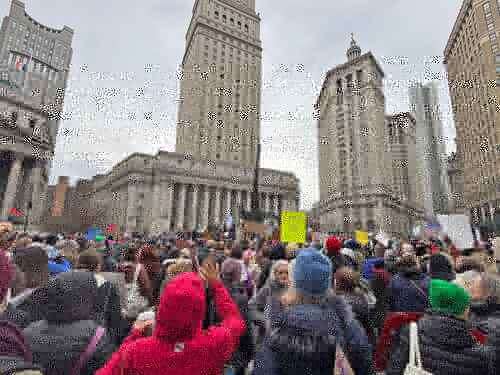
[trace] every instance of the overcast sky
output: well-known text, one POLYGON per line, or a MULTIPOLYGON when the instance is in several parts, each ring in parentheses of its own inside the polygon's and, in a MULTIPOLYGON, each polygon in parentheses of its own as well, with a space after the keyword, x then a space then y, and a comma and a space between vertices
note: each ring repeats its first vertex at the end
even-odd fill
MULTIPOLYGON (((441 57, 462 0, 408 0, 257 0, 257 7, 262 19, 261 36, 263 47, 263 87, 262 110, 265 118, 262 122, 263 166, 296 173, 301 183, 303 208, 308 208, 318 199, 317 140, 316 122, 312 120, 313 107, 327 70, 346 61, 345 55, 352 31, 363 52, 371 50, 386 72, 386 112, 391 113, 409 110, 407 88, 409 82, 438 79, 446 135, 449 139, 448 152, 453 149, 454 129, 444 69, 433 57, 441 57), (399 64, 397 57, 403 57, 404 62, 399 64)), ((43 24, 58 28, 67 25, 75 30, 72 65, 65 107, 65 118, 60 127, 51 178, 52 184, 60 174, 71 176, 73 181, 109 171, 113 165, 133 152, 156 153, 158 149, 174 152, 178 89, 176 74, 185 48, 185 35, 190 19, 194 0, 144 0, 139 2, 130 0, 25 0, 28 13, 43 24)), ((0 0, 0 14, 7 15, 10 5, 10 0, 0 0)))

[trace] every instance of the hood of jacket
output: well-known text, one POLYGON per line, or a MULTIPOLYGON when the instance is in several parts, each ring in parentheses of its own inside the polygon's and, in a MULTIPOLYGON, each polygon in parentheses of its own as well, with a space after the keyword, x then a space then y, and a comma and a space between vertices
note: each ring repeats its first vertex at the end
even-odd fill
POLYGON ((61 274, 53 279, 49 280, 47 287, 44 289, 46 294, 46 303, 43 312, 44 317, 47 321, 55 323, 68 323, 83 320, 91 320, 94 315, 96 306, 98 289, 97 283, 93 274, 88 272, 71 272, 61 274))
POLYGON ((343 340, 343 329, 345 322, 353 319, 352 311, 343 298, 333 296, 321 305, 296 305, 281 309, 277 314, 273 314, 274 328, 271 334, 270 341, 271 347, 276 351, 296 361, 331 361, 335 352, 338 340, 343 340))
POLYGON ((154 336, 164 341, 171 343, 186 341, 191 339, 201 332, 206 309, 206 301, 205 286, 203 281, 196 273, 185 273, 172 280, 166 287, 162 294, 156 318, 156 322, 154 336))

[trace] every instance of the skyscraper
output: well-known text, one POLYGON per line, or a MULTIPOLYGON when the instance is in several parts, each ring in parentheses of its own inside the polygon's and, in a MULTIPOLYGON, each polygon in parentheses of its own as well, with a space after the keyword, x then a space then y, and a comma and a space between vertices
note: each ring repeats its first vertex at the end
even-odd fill
POLYGON ((447 158, 446 153, 446 142, 443 133, 443 124, 441 120, 438 92, 435 83, 430 83, 423 85, 419 83, 409 88, 411 111, 416 121, 416 146, 417 158, 416 156, 418 181, 422 190, 419 195, 418 200, 423 203, 426 215, 431 216, 448 212, 448 203, 449 193, 446 163, 447 158))
POLYGON ((257 147, 260 137, 261 62, 262 52, 260 37, 260 18, 255 9, 255 0, 238 1, 234 0, 197 0, 194 5, 191 20, 186 37, 186 47, 182 65, 182 77, 177 129, 176 151, 193 158, 234 162, 247 166, 255 166, 257 147))
POLYGON ((498 38, 500 31, 500 3, 496 1, 474 0, 464 0, 448 40, 444 53, 444 61, 448 73, 449 87, 456 129, 457 157, 463 166, 464 196, 465 207, 470 213, 474 223, 488 223, 494 219, 495 211, 500 208, 500 116, 498 99, 500 92, 500 54, 498 38))
POLYGON ((411 117, 404 114, 386 118, 383 85, 384 73, 371 52, 361 54, 361 49, 353 39, 347 53, 347 62, 337 66, 328 72, 316 105, 319 135, 320 220, 323 231, 337 231, 343 233, 351 233, 355 230, 363 229, 371 231, 380 230, 396 234, 407 234, 419 212, 414 205, 414 200, 409 195, 408 162, 413 160, 407 155, 411 148, 405 147, 404 143, 412 141, 413 123, 411 117), (391 129, 402 137, 392 137, 391 129), (405 163, 401 163, 401 158, 405 158, 405 163))
POLYGON ((30 216, 30 224, 39 225, 43 211, 49 172, 54 152, 72 53, 71 45, 74 31, 66 26, 61 29, 56 29, 43 25, 34 19, 26 12, 24 4, 17 0, 12 0, 10 12, 3 20, 0 30, 0 220, 7 218, 12 209, 20 209, 30 216))

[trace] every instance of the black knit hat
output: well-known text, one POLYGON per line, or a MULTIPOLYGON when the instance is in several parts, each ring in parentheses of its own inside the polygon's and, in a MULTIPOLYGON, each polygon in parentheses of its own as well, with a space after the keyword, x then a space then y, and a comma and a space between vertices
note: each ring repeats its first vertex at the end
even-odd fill
POLYGON ((435 254, 430 257, 429 266, 429 274, 432 279, 438 279, 447 281, 451 281, 455 279, 455 273, 450 262, 447 257, 441 254, 435 254))

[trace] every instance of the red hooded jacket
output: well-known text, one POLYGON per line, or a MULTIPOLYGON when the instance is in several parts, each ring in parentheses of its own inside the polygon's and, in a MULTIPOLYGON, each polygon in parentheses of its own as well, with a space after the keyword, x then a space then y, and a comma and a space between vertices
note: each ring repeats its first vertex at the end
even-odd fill
POLYGON ((141 338, 141 333, 135 330, 125 341, 119 349, 96 375, 160 375, 164 374, 175 375, 218 375, 222 373, 224 364, 228 362, 239 343, 240 336, 245 332, 245 324, 240 315, 239 311, 221 282, 215 282, 212 286, 214 293, 216 309, 222 321, 220 325, 214 326, 205 331, 202 330, 202 322, 205 315, 206 301, 204 283, 196 273, 187 273, 179 276, 170 282, 162 294, 156 318, 156 324, 152 337, 141 338))

